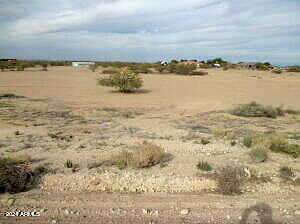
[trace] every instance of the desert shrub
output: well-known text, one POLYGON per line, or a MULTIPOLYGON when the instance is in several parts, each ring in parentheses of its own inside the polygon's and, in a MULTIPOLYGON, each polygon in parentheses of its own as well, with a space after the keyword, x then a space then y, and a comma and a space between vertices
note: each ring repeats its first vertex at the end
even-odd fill
POLYGON ((230 113, 237 116, 248 117, 260 117, 277 118, 275 117, 280 116, 284 115, 284 109, 283 111, 282 107, 274 107, 270 105, 267 105, 267 106, 259 104, 255 102, 250 102, 252 103, 245 104, 241 104, 237 106, 232 110, 231 109, 230 113))
POLYGON ((20 65, 18 66, 17 67, 17 71, 24 71, 25 70, 25 66, 24 65, 20 65))
POLYGON ((207 64, 209 65, 220 64, 221 66, 225 66, 229 63, 221 58, 214 58, 216 59, 207 60, 207 64))
POLYGON ((279 171, 281 177, 287 179, 294 178, 296 176, 292 168, 287 166, 283 166, 285 167, 281 167, 279 171))
POLYGON ((268 70, 270 65, 268 64, 270 63, 256 63, 256 69, 259 70, 263 71, 268 70))
POLYGON ((287 146, 285 147, 277 145, 273 143, 272 143, 270 148, 272 151, 284 153, 291 155, 295 158, 298 158, 300 155, 300 145, 296 144, 287 144, 287 146))
POLYGON ((226 166, 222 168, 221 168, 217 177, 217 182, 218 188, 221 193, 225 195, 232 195, 241 193, 240 186, 241 188, 242 182, 241 169, 238 167, 230 166, 226 166))
POLYGON ((283 72, 279 69, 275 69, 271 71, 273 72, 271 73, 280 74, 283 72))
POLYGON ((287 72, 300 72, 300 66, 292 66, 288 68, 287 72))
POLYGON ((192 72, 196 69, 196 65, 192 64, 190 65, 178 64, 170 63, 166 68, 167 71, 171 73, 186 75, 190 74, 192 72))
POLYGON ((119 70, 113 69, 105 69, 107 70, 103 70, 102 73, 103 74, 115 74, 121 72, 119 70))
POLYGON ((73 168, 73 162, 71 160, 67 160, 64 165, 66 168, 73 168))
POLYGON ((8 157, 4 158, 0 158, 0 193, 16 193, 24 191, 28 189, 28 188, 32 186, 34 180, 33 175, 33 171, 30 162, 23 158, 13 158, 8 157))
POLYGON ((97 65, 95 64, 91 64, 93 65, 89 65, 88 69, 89 67, 89 71, 90 70, 93 72, 95 72, 97 68, 97 65))
POLYGON ((201 140, 201 144, 204 145, 206 145, 210 143, 211 142, 207 139, 203 138, 201 140))
POLYGON ((118 73, 112 74, 107 78, 102 78, 98 80, 98 84, 104 86, 113 87, 118 89, 120 93, 121 92, 124 93, 129 93, 133 92, 137 89, 141 87, 143 82, 141 78, 136 74, 130 71, 127 71, 125 70, 118 73))
POLYGON ((235 146, 237 144, 235 140, 232 140, 230 143, 231 146, 235 146))
POLYGON ((213 67, 213 65, 207 64, 201 64, 200 63, 199 68, 206 69, 208 69, 213 67))
POLYGON ((42 65, 41 63, 42 69, 42 71, 47 71, 48 69, 48 64, 47 63, 43 63, 42 65))
POLYGON ((147 64, 142 64, 138 63, 140 64, 133 64, 129 66, 128 65, 128 69, 134 72, 135 73, 140 74, 138 73, 147 74, 151 72, 150 70, 150 66, 147 64))
POLYGON ((253 140, 253 136, 249 135, 243 137, 243 141, 242 141, 244 146, 247 146, 245 147, 250 148, 252 146, 253 140))
POLYGON ((192 71, 187 74, 194 76, 199 76, 208 75, 209 73, 208 72, 198 71, 192 71))
POLYGON ((266 150, 261 148, 256 148, 252 149, 249 153, 249 154, 251 158, 254 162, 265 162, 268 158, 268 154, 266 150))
POLYGON ((134 150, 132 151, 123 151, 119 154, 111 158, 112 165, 116 165, 117 166, 121 169, 123 169, 127 167, 140 168, 146 168, 154 166, 162 162, 164 162, 164 159, 166 155, 163 148, 160 147, 156 145, 149 143, 143 143, 134 150))
POLYGON ((197 165, 197 168, 204 171, 211 171, 213 168, 212 167, 208 162, 204 161, 200 161, 197 165))
POLYGON ((217 138, 222 138, 227 137, 225 136, 229 133, 228 132, 226 129, 222 128, 215 127, 217 128, 213 128, 212 131, 213 135, 217 138))
POLYGON ((299 115, 300 114, 300 110, 296 110, 291 108, 289 108, 285 110, 285 113, 290 114, 299 115))

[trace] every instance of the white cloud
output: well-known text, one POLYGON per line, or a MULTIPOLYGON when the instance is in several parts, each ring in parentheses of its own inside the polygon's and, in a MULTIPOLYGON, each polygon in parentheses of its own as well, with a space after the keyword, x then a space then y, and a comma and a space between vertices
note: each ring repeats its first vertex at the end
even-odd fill
POLYGON ((270 59, 295 62, 299 59, 300 42, 299 38, 300 30, 300 5, 298 0, 254 0, 250 1, 228 0, 174 0, 170 1, 154 0, 91 0, 87 1, 75 0, 54 0, 50 1, 29 0, 25 2, 20 0, 0 1, 0 15, 10 15, 8 20, 0 16, 0 28, 5 35, 0 36, 0 49, 7 55, 17 51, 9 50, 17 47, 30 48, 39 47, 39 57, 50 53, 49 48, 58 50, 47 56, 53 58, 65 57, 70 52, 76 52, 80 55, 95 57, 99 54, 99 60, 105 57, 101 54, 105 51, 107 59, 119 57, 115 51, 119 50, 122 60, 141 58, 141 53, 145 54, 144 60, 154 60, 161 55, 168 57, 194 57, 223 56, 237 61, 236 56, 240 51, 240 56, 246 58, 265 55, 266 60, 270 59))

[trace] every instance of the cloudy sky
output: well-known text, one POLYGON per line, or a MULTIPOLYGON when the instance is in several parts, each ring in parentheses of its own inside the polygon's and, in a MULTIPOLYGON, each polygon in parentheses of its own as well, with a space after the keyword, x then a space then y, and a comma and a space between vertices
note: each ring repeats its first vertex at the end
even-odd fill
POLYGON ((13 57, 25 59, 76 60, 84 59, 93 60, 147 61, 152 62, 160 60, 183 59, 195 59, 204 60, 216 57, 221 57, 232 62, 247 61, 267 61, 277 64, 300 64, 300 0, 83 0, 0 0, 0 57, 13 57))

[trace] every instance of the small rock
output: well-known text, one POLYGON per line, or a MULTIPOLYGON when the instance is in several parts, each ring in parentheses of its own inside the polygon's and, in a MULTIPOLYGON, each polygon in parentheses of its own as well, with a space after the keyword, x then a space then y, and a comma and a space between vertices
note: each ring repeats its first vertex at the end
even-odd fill
POLYGON ((69 210, 65 209, 64 211, 66 215, 69 215, 70 214, 69 210))
POLYGON ((181 215, 186 215, 190 213, 190 210, 188 209, 182 209, 180 212, 181 215))
POLYGON ((50 223, 55 224, 58 222, 56 220, 51 220, 53 221, 50 223))

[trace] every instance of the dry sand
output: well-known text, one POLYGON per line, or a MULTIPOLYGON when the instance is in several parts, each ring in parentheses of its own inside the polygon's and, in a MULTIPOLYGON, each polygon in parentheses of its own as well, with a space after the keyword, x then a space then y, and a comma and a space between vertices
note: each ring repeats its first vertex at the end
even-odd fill
MULTIPOLYGON (((4 198, 3 209, 42 210, 42 217, 35 219, 19 219, 23 223, 75 223, 238 223, 242 213, 246 208, 261 202, 271 204, 274 219, 296 224, 299 219, 300 187, 281 180, 278 176, 279 168, 286 165, 293 167, 298 176, 300 172, 299 160, 286 155, 271 153, 269 162, 257 164, 251 161, 248 155, 248 149, 239 144, 231 147, 230 140, 215 138, 212 132, 213 128, 219 128, 233 132, 236 136, 237 143, 247 130, 266 131, 274 130, 299 134, 300 127, 299 116, 289 115, 277 119, 257 118, 239 118, 220 111, 229 109, 240 103, 256 102, 300 109, 300 75, 296 73, 283 73, 279 75, 260 71, 208 69, 209 76, 183 76, 168 74, 143 74, 144 88, 136 94, 120 94, 108 88, 96 85, 96 78, 103 76, 98 71, 94 73, 85 68, 59 67, 50 67, 48 71, 0 72, 0 93, 12 93, 28 97, 23 99, 2 99, 0 110, 0 153, 6 155, 29 153, 37 161, 35 165, 49 163, 54 172, 43 177, 39 187, 28 192, 9 196, 17 201, 8 207, 4 198), (144 140, 152 142, 163 147, 172 157, 165 168, 158 166, 144 170, 120 170, 116 168, 100 169, 87 169, 87 164, 99 158, 105 158, 124 149, 128 149, 144 140), (226 165, 235 164, 248 167, 255 170, 260 174, 272 178, 271 182, 245 185, 241 196, 228 197, 217 194, 215 181, 207 178, 197 171, 196 164, 201 160, 206 160, 216 168, 226 165), (67 158, 80 165, 80 171, 73 173, 63 167, 67 158), (199 140, 204 137, 211 138, 211 143, 207 145, 200 144, 199 140), (62 139, 53 139, 48 133, 57 133, 62 139), (19 131, 21 135, 15 135, 15 131, 19 131), (115 194, 105 194, 111 191, 115 194)), ((3 223, 16 223, 17 219, 7 217, 3 223)))

